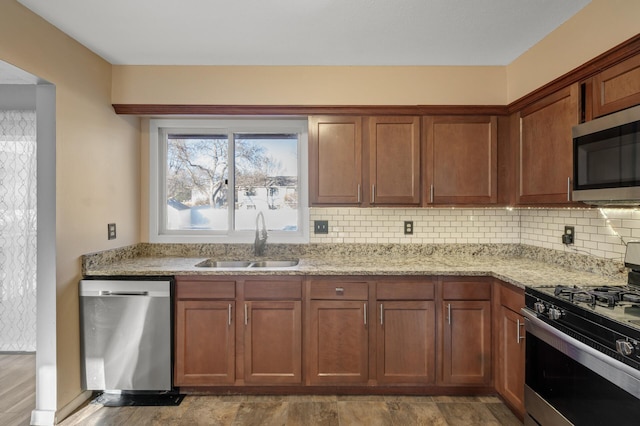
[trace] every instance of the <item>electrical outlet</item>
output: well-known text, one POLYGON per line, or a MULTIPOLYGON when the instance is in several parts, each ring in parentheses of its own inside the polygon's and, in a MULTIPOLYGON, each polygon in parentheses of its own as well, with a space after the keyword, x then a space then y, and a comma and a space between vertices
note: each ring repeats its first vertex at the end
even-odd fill
POLYGON ((328 234, 328 221, 326 220, 315 220, 314 223, 314 234, 328 234))
POLYGON ((407 235, 412 235, 413 233, 414 228, 413 221, 404 221, 404 234, 407 235))
POLYGON ((116 239, 116 225, 115 223, 111 223, 109 224, 108 225, 108 240, 111 240, 116 239))
POLYGON ((562 240, 563 244, 567 245, 574 244, 575 238, 575 230, 573 226, 565 226, 564 229, 564 233, 562 236, 562 240))

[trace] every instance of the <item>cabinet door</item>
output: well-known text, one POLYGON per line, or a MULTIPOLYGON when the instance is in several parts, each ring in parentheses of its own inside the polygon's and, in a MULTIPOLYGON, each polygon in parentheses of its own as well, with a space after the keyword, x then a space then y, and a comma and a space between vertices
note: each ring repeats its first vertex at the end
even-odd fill
POLYGON ((491 383, 491 326, 490 301, 443 301, 444 320, 443 333, 443 349, 442 353, 443 367, 442 379, 445 384, 468 385, 487 385, 491 383))
POLYGON ((176 305, 176 331, 175 386, 233 384, 235 380, 235 333, 232 319, 235 306, 233 301, 217 301, 205 300, 201 301, 187 300, 179 300, 176 305))
POLYGON ((337 116, 311 116, 309 120, 309 163, 310 201, 312 205, 317 204, 342 204, 357 205, 361 203, 362 193, 362 121, 361 117, 337 116))
POLYGON ((369 182, 368 193, 370 204, 375 205, 403 204, 410 205, 420 204, 420 121, 418 117, 368 117, 369 161, 369 182))
POLYGON ((518 197, 518 202, 522 204, 541 203, 567 203, 571 201, 571 178, 573 171, 572 127, 578 124, 578 88, 577 84, 561 90, 522 110, 520 116, 520 149, 518 197))
POLYGON ((493 116, 479 116, 459 117, 438 116, 424 118, 424 127, 426 144, 425 167, 426 180, 425 189, 425 204, 489 204, 497 202, 497 118, 493 116))
POLYGON ((433 383, 435 378, 435 306, 433 301, 387 301, 378 303, 377 370, 377 378, 379 383, 388 384, 422 384, 433 383))
POLYGON ((522 316, 503 306, 500 309, 499 352, 497 365, 500 370, 497 375, 498 379, 497 387, 499 392, 512 407, 518 411, 521 416, 524 412, 524 387, 525 339, 524 320, 522 316))
POLYGON ((310 322, 308 354, 308 379, 310 384, 365 384, 368 379, 368 335, 367 302, 361 301, 312 300, 310 304, 310 322))
POLYGON ((595 118, 630 107, 640 104, 640 55, 637 55, 625 61, 602 71, 594 77, 593 94, 593 112, 595 118))
POLYGON ((244 338, 244 348, 245 382, 249 384, 301 384, 302 344, 301 301, 253 301, 245 303, 244 338))

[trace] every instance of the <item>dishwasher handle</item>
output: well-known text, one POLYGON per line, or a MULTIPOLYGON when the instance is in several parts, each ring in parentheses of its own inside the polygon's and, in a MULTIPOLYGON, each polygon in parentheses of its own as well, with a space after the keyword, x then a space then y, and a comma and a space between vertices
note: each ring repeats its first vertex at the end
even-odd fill
POLYGON ((100 297, 101 296, 148 296, 150 292, 146 291, 113 291, 103 290, 99 292, 100 297))

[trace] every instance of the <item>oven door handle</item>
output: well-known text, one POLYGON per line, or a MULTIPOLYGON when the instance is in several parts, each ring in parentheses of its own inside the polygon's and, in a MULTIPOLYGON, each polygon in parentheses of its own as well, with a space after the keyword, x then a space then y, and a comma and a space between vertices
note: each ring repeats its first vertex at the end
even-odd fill
POLYGON ((539 319, 533 311, 524 308, 520 311, 524 317, 526 332, 545 342, 557 350, 593 371, 636 397, 640 399, 640 371, 617 360, 577 340, 539 319))

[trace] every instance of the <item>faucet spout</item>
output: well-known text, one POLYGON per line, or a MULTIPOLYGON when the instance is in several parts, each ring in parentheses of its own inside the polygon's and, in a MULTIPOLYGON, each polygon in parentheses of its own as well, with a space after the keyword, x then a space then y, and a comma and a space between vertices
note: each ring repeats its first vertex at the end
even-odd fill
POLYGON ((256 229, 254 245, 254 252, 255 256, 263 256, 266 248, 266 244, 268 236, 267 230, 263 213, 260 211, 256 217, 256 229), (262 229, 259 228, 261 224, 262 229))

